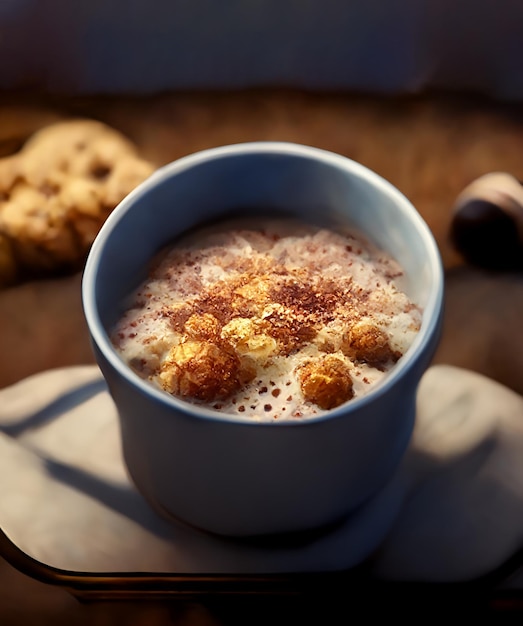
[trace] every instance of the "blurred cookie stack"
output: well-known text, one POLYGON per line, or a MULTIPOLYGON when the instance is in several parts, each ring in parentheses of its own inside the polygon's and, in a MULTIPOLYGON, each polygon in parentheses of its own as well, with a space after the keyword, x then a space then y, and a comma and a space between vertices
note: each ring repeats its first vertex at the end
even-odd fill
POLYGON ((154 171, 155 166, 140 156, 135 145, 116 130, 98 121, 81 119, 56 122, 34 133, 17 153, 0 159, 0 288, 32 278, 61 275, 81 269, 91 244, 106 218, 123 198, 154 171))

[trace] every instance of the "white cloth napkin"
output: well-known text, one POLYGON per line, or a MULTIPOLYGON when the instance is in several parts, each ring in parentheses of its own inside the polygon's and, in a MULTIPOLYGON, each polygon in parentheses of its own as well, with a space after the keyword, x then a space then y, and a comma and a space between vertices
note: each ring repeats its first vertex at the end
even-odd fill
POLYGON ((450 581, 470 580, 494 570, 519 549, 523 542, 523 398, 480 375, 449 366, 432 366, 425 375, 419 388, 417 421, 411 444, 398 471, 378 496, 332 531, 303 542, 258 545, 219 538, 158 518, 129 482, 121 455, 116 411, 97 366, 83 366, 50 371, 37 375, 0 391, 0 528, 17 547, 44 564, 61 569, 84 572, 255 573, 277 572, 334 571, 352 567, 371 555, 374 575, 387 580, 450 581))

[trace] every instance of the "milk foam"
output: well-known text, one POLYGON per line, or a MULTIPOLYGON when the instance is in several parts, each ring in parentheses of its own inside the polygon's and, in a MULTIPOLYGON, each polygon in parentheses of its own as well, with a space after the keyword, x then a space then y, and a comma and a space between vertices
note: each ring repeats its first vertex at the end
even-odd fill
POLYGON ((190 340, 209 342, 226 345, 253 369, 250 379, 226 396, 203 400, 189 397, 182 398, 226 413, 263 421, 305 418, 323 413, 324 409, 304 399, 299 377, 300 366, 329 354, 339 359, 350 373, 354 398, 367 393, 386 376, 396 360, 408 350, 421 325, 421 311, 395 283, 404 275, 396 262, 359 236, 341 234, 289 220, 276 220, 259 224, 230 224, 192 234, 162 254, 155 262, 147 280, 133 295, 131 305, 117 325, 111 338, 122 358, 141 376, 163 389, 162 375, 174 347, 190 340), (376 364, 360 354, 355 357, 347 343, 347 330, 355 324, 370 325, 386 338, 388 353, 395 357, 376 364), (217 335, 198 335, 198 320, 207 319, 216 320, 217 335), (195 322, 188 333, 190 314, 195 322), (302 339, 305 328, 307 340, 302 339))

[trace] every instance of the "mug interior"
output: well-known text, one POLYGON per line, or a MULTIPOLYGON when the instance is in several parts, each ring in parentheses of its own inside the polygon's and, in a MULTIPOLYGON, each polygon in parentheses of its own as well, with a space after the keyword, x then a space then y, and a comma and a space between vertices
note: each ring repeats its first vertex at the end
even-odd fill
POLYGON ((397 260, 405 272, 403 287, 411 299, 424 309, 424 322, 414 344, 420 344, 426 335, 433 333, 441 305, 442 274, 438 250, 428 227, 408 200, 392 185, 366 168, 348 159, 322 150, 289 144, 262 142, 214 149, 186 157, 160 169, 126 198, 108 218, 92 247, 84 274, 84 306, 89 327, 97 345, 105 354, 114 352, 107 335, 123 313, 129 295, 146 277, 150 259, 163 247, 188 230, 222 218, 244 216, 274 216, 291 217, 337 230, 354 230, 363 234, 397 260))

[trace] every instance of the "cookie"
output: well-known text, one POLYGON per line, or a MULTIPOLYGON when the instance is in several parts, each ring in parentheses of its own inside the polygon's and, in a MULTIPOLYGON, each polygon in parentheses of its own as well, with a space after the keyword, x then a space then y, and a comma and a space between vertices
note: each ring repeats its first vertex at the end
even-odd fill
MULTIPOLYGON (((16 275, 24 276, 47 275, 79 269, 99 229, 112 210, 126 195, 154 171, 154 165, 140 157, 134 144, 120 133, 104 124, 93 120, 74 120, 58 122, 36 132, 16 155, 0 160, 0 234, 7 240, 16 265, 16 275)), ((6 268, 6 281, 13 280, 13 276, 6 268)))

